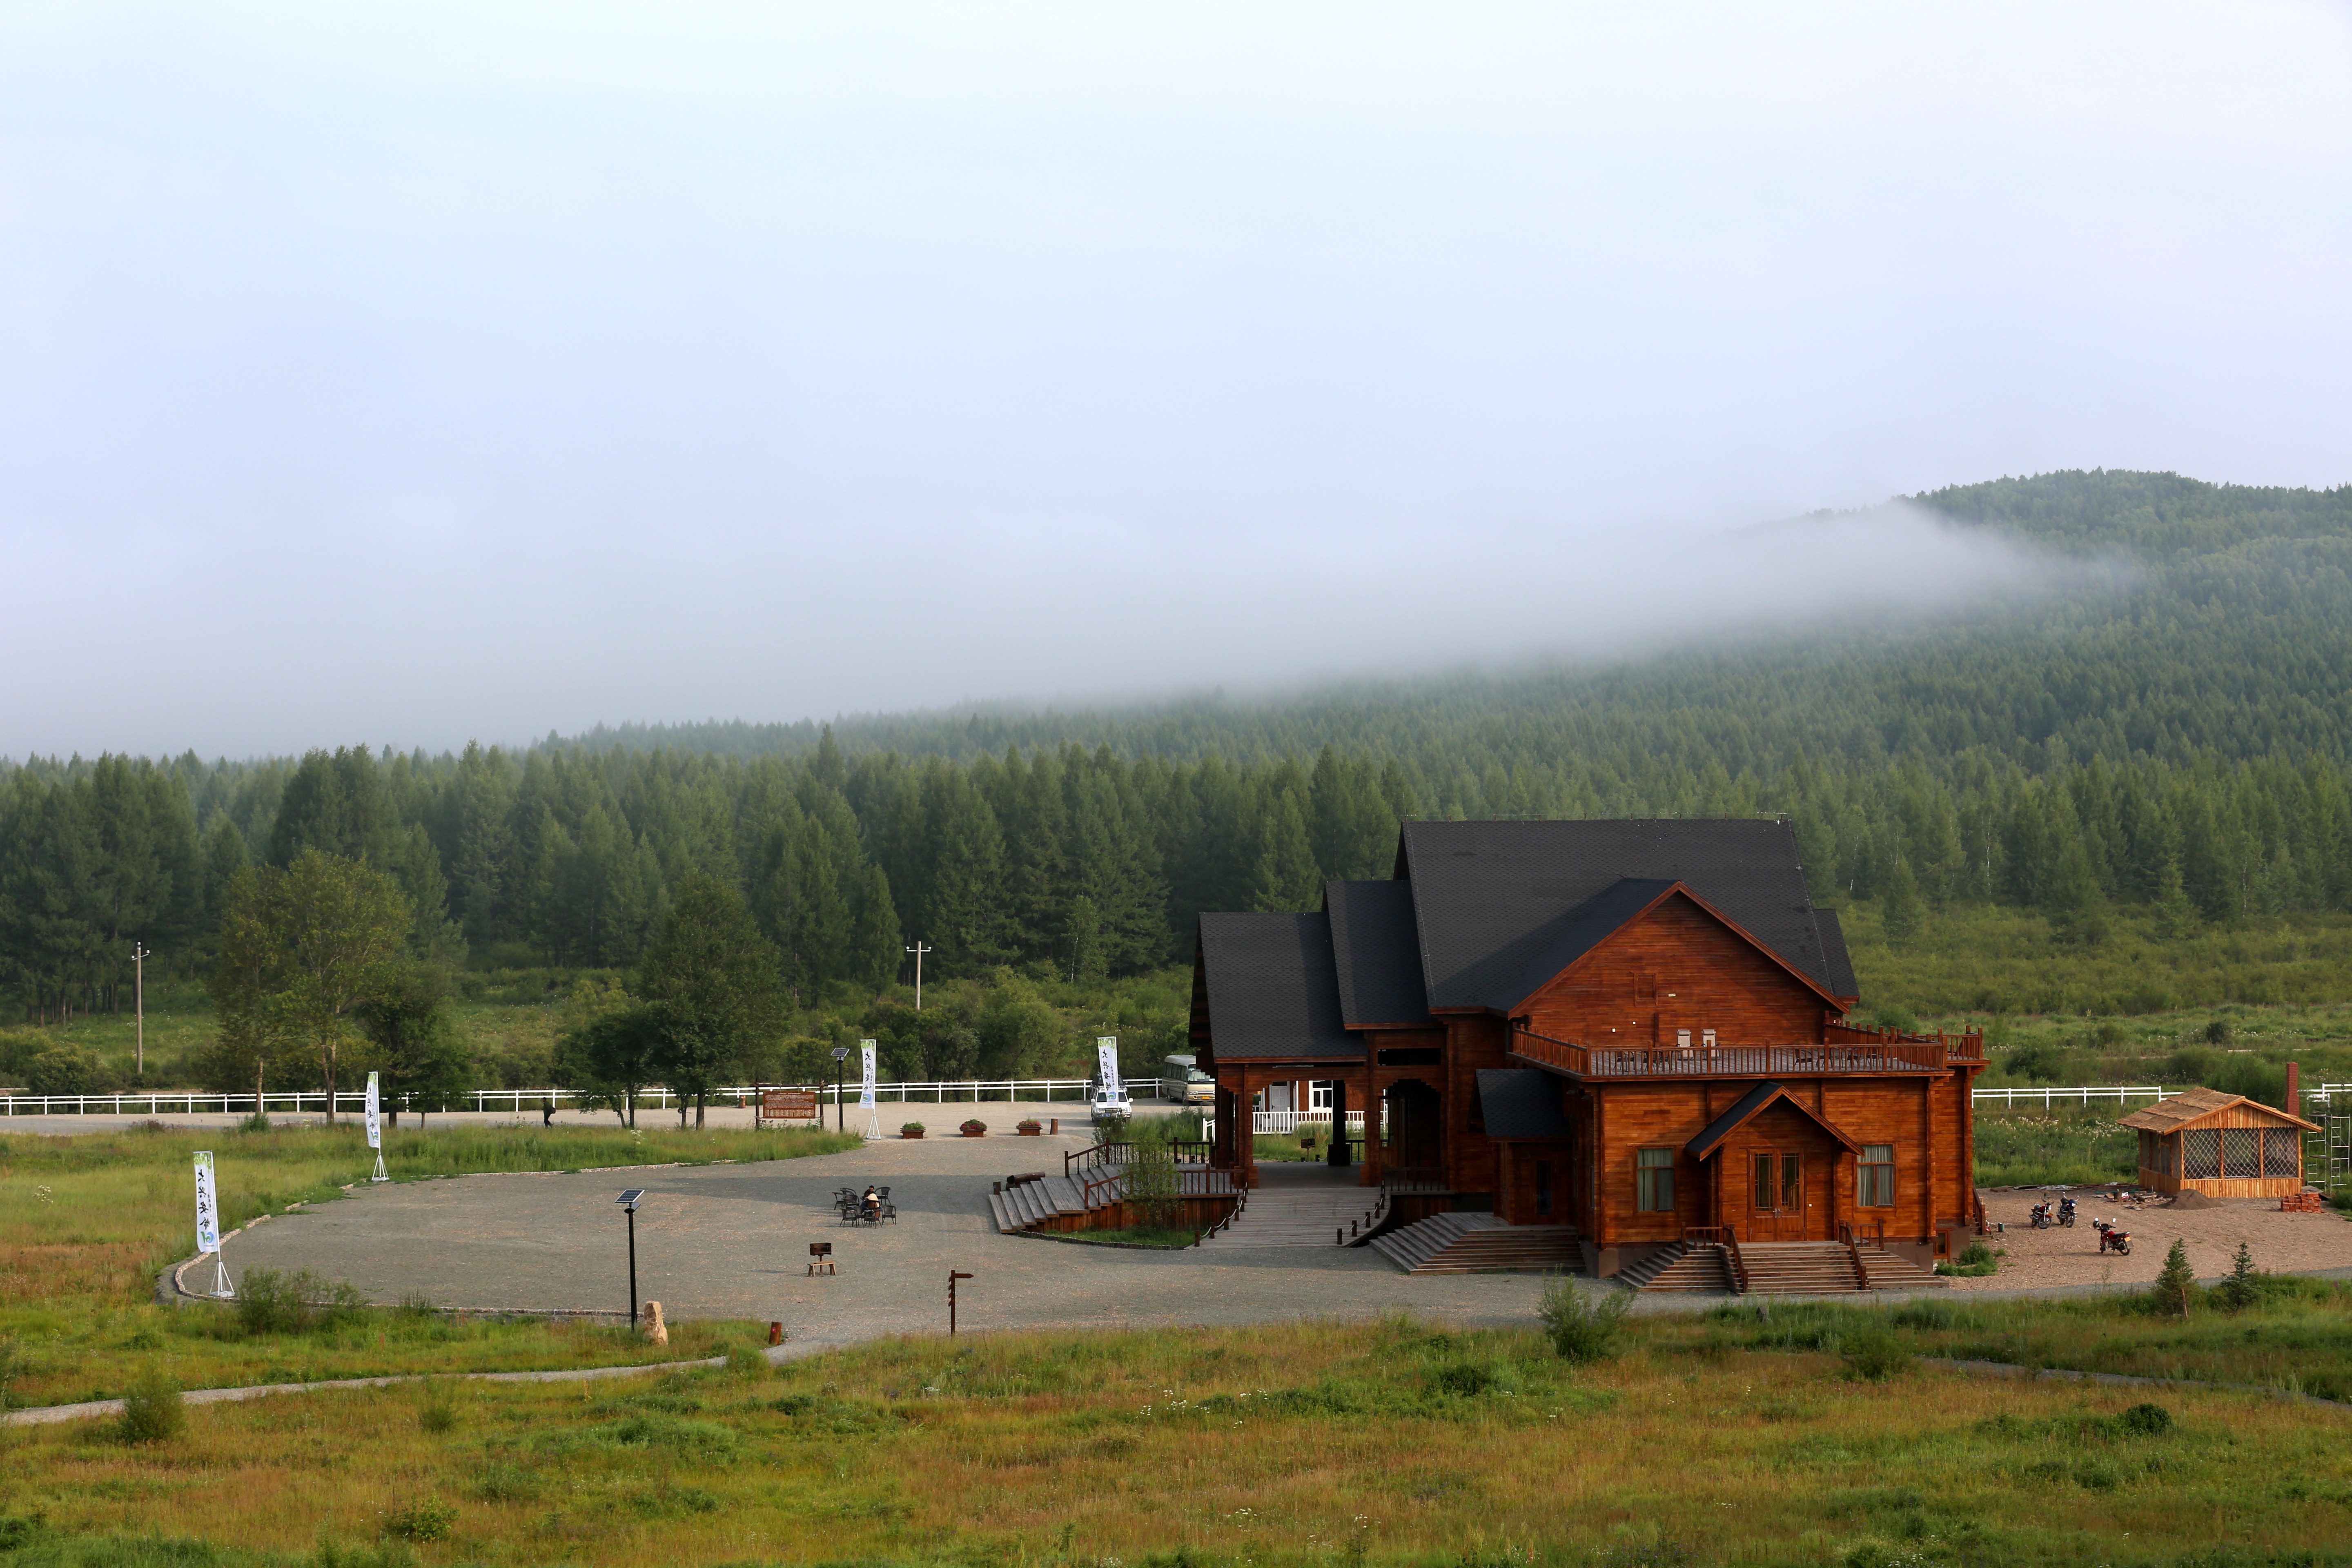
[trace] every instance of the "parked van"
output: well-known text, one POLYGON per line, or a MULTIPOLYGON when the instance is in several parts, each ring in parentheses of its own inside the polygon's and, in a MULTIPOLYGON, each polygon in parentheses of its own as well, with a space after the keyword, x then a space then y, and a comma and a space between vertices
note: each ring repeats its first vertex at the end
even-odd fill
POLYGON ((1194 1055, 1181 1054, 1165 1057, 1160 1076, 1165 1099, 1177 1104, 1214 1104, 1215 1079, 1199 1068, 1194 1055))

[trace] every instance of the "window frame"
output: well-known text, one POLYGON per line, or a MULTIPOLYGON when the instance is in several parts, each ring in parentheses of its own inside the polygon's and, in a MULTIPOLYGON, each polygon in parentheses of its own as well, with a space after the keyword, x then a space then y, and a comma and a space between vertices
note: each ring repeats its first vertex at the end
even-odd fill
POLYGON ((1634 1149, 1636 1213, 1645 1214, 1673 1214, 1677 1212, 1675 1175, 1675 1151, 1671 1146, 1634 1149))
POLYGON ((1863 1145, 1863 1152, 1857 1162, 1857 1207, 1889 1210, 1897 1206, 1895 1173, 1897 1163, 1895 1144, 1863 1145), (1883 1152, 1884 1158, 1872 1158, 1875 1152, 1883 1152))

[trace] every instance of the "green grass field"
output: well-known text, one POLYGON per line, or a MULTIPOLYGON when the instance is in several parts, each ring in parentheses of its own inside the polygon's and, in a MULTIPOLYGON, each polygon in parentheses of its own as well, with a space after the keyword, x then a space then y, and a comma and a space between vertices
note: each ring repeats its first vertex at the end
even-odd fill
POLYGON ((19 1431, 8 1438, 10 1563, 935 1563, 1156 1568, 1567 1565, 1999 1563, 2004 1567, 2342 1563, 2352 1495, 2341 1459, 2352 1411, 2284 1405, 2255 1394, 2039 1384, 1923 1370, 1863 1382, 1830 1350, 1747 1349, 1703 1321, 1636 1331, 1622 1358, 1581 1368, 1559 1359, 1535 1331, 1454 1333, 1401 1318, 1362 1328, 1301 1322, 1243 1330, 898 1340, 765 1371, 693 1373, 616 1386, 399 1388, 191 1409, 183 1436, 132 1445, 100 1424, 19 1431))
MULTIPOLYGON (((7 1396, 19 1405, 68 1402, 118 1394, 137 1372, 159 1358, 189 1387, 418 1371, 512 1370, 676 1357, 688 1353, 686 1342, 658 1354, 601 1330, 572 1326, 463 1324, 385 1314, 346 1314, 304 1331, 248 1333, 220 1326, 229 1316, 208 1309, 160 1308, 152 1301, 157 1271, 194 1251, 191 1154, 199 1147, 215 1152, 224 1231, 299 1202, 336 1202, 343 1184, 366 1179, 373 1163, 359 1128, 284 1127, 263 1132, 143 1130, 69 1137, 0 1135, 0 1338, 16 1370, 7 1396)), ((471 1126, 387 1133, 383 1157, 395 1181, 476 1173, 796 1157, 855 1146, 859 1140, 817 1131, 628 1131, 615 1127, 488 1128, 471 1126)))

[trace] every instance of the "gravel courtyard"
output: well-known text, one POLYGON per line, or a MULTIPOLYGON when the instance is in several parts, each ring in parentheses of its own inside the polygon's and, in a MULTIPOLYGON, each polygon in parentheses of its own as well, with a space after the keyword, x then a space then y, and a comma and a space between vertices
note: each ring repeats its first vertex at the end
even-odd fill
POLYGON ((1301 1318, 1367 1319, 1402 1309, 1463 1326, 1529 1325, 1543 1281, 1528 1276, 1405 1277, 1370 1248, 1247 1247, 1150 1252, 999 1235, 988 1215, 989 1183, 1018 1172, 1060 1170, 1063 1152, 1087 1141, 1069 1137, 885 1140, 841 1154, 754 1164, 463 1177, 362 1189, 352 1199, 269 1219, 225 1243, 233 1277, 250 1268, 309 1268, 389 1305, 413 1294, 451 1307, 627 1310, 626 1222, 614 1199, 625 1186, 647 1190, 636 1221, 640 1293, 677 1317, 719 1316, 783 1321, 790 1338, 806 1343, 845 1343, 891 1333, 945 1331, 948 1269, 974 1275, 959 1285, 959 1326, 966 1330, 1234 1324, 1301 1318), (840 1226, 830 1201, 835 1187, 889 1184, 900 1218, 880 1228, 840 1226), (837 1277, 807 1275, 809 1242, 833 1242, 837 1277))
POLYGON ((2136 1210, 2093 1197, 2088 1188, 2077 1190, 2078 1219, 2074 1227, 2034 1231, 2030 1225, 2031 1207, 2044 1195, 2039 1188, 1990 1193, 1985 1202, 1989 1219, 2007 1223, 2007 1234, 1987 1238, 1988 1245, 2007 1250, 1996 1276, 1952 1280, 1958 1290, 2003 1290, 2047 1287, 2145 1284, 2156 1279, 2173 1239, 2182 1239, 2197 1277, 2208 1280, 2229 1272, 2237 1246, 2244 1240, 2258 1268, 2270 1272, 2318 1273, 2352 1268, 2352 1226, 2333 1210, 2313 1214, 2280 1212, 2276 1199, 2230 1201, 2219 1207, 2181 1210, 2156 1204, 2136 1210), (2116 1222, 2131 1235, 2133 1251, 2128 1257, 2098 1252, 2099 1235, 2090 1224, 2095 1216, 2116 1222))

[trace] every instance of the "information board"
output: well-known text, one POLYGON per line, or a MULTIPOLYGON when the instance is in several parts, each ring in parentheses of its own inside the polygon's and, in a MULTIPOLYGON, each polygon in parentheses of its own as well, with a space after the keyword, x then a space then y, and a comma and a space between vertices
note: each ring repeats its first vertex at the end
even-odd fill
POLYGON ((818 1094, 813 1089, 771 1089, 762 1091, 761 1115, 763 1120, 815 1119, 818 1115, 818 1094))

